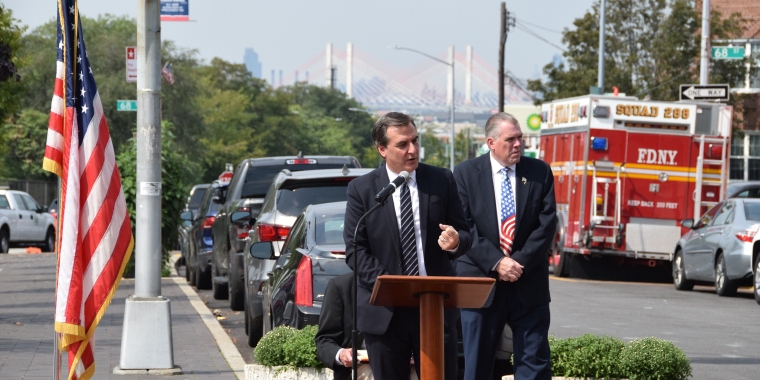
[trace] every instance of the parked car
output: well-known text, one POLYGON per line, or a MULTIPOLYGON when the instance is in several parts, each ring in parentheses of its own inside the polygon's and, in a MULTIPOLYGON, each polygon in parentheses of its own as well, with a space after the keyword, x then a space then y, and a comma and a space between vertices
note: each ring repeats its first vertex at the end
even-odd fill
POLYGON ((760 181, 743 181, 739 182, 733 182, 728 184, 726 193, 728 194, 727 198, 760 198, 760 181))
MULTIPOLYGON (((182 258, 178 261, 177 265, 186 265, 186 247, 189 243, 188 229, 192 223, 191 222, 194 217, 207 190, 210 184, 195 184, 190 191, 183 212, 191 212, 191 215, 189 219, 183 219, 183 223, 178 228, 178 241, 177 248, 182 254, 182 258)), ((189 282, 189 272, 186 268, 185 277, 189 282)))
POLYGON ((187 247, 183 253, 186 258, 186 271, 190 285, 195 285, 197 289, 211 289, 211 274, 210 265, 212 258, 213 237, 212 232, 212 225, 222 204, 212 201, 216 197, 223 197, 226 193, 229 183, 216 181, 205 189, 203 197, 196 212, 186 210, 181 216, 182 220, 189 221, 190 225, 187 229, 187 247))
POLYGON ((48 212, 48 208, 43 208, 26 192, 4 189, 0 189, 0 253, 8 253, 11 246, 32 245, 41 246, 45 252, 54 252, 56 241, 55 224, 53 216, 48 212))
POLYGON ((719 296, 730 296, 736 293, 738 285, 751 285, 753 277, 753 264, 757 261, 756 254, 753 258, 753 241, 760 225, 760 199, 731 198, 721 202, 709 210, 696 222, 692 219, 685 219, 680 225, 690 229, 677 243, 673 263, 673 280, 677 290, 691 290, 696 283, 713 283, 719 296))
POLYGON ((254 218, 258 216, 262 203, 275 175, 283 169, 292 171, 337 168, 342 168, 345 164, 349 167, 360 167, 358 159, 348 156, 305 156, 301 154, 294 156, 255 158, 243 160, 235 170, 226 196, 216 200, 223 204, 213 225, 213 240, 212 281, 213 295, 215 299, 229 299, 231 310, 244 310, 243 286, 243 253, 250 224, 246 226, 244 221, 233 223, 231 217, 234 212, 247 212, 254 218))
MULTIPOLYGON (((292 226, 298 216, 307 205, 343 201, 347 200, 346 189, 350 181, 371 171, 371 169, 350 169, 346 167, 340 169, 313 170, 297 172, 282 170, 273 180, 262 206, 261 212, 255 220, 249 232, 249 244, 261 242, 272 242, 272 256, 264 259, 245 254, 244 269, 241 274, 245 285, 243 290, 248 324, 249 345, 255 346, 265 330, 261 326, 270 310, 262 305, 262 298, 259 293, 273 268, 283 246, 283 242, 288 236, 292 226)), ((244 213, 236 214, 233 218, 248 218, 244 213)), ((230 288, 231 295, 234 289, 230 288)))

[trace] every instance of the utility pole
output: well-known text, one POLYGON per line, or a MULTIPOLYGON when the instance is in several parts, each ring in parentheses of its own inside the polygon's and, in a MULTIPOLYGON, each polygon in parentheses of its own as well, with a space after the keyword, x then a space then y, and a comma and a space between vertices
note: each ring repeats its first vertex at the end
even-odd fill
POLYGON ((605 0, 601 0, 600 9, 600 16, 599 39, 598 68, 598 90, 599 94, 604 94, 604 73, 605 69, 604 65, 605 49, 605 18, 606 2, 605 0))
POLYGON ((504 112, 505 85, 505 46, 510 26, 514 26, 515 20, 506 9, 506 5, 503 1, 501 5, 500 40, 499 45, 499 51, 498 86, 499 86, 498 93, 498 112, 504 112))
POLYGON ((135 260, 135 293, 126 300, 122 335, 120 363, 113 371, 118 374, 129 374, 133 371, 143 372, 148 369, 152 373, 165 375, 182 374, 181 369, 174 367, 170 304, 169 299, 161 295, 162 248, 161 243, 161 201, 162 197, 161 156, 161 52, 159 0, 138 0, 137 33, 137 98, 138 102, 137 165, 135 260))
POLYGON ((709 41, 711 32, 710 29, 710 0, 703 0, 702 19, 701 48, 700 61, 700 85, 707 85, 709 80, 710 50, 710 41, 709 41))

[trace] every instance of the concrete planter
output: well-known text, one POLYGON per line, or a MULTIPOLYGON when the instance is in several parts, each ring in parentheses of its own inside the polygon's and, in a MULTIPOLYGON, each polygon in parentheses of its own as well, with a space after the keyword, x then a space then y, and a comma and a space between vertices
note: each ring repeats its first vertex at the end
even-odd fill
POLYGON ((245 367, 245 380, 333 380, 333 370, 326 368, 300 368, 294 369, 291 367, 271 367, 255 364, 247 364, 245 367))

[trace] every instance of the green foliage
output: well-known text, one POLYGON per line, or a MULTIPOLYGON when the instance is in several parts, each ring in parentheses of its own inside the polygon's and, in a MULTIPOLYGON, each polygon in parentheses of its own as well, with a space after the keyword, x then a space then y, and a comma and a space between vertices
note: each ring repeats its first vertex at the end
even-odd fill
POLYGON ((284 343, 293 338, 298 330, 292 328, 288 326, 278 326, 266 334, 262 337, 254 350, 254 357, 257 363, 268 366, 278 366, 287 364, 284 348, 284 343))
POLYGON ((254 355, 256 362, 262 365, 271 366, 308 367, 319 368, 323 366, 316 356, 316 347, 314 339, 318 329, 317 326, 312 325, 299 330, 294 329, 288 326, 279 326, 263 336, 254 350, 254 355))
MULTIPOLYGON (((162 150, 161 149, 162 185, 161 213, 162 261, 165 267, 169 261, 169 252, 177 241, 178 227, 183 221, 178 217, 184 207, 189 187, 183 180, 188 166, 188 160, 186 155, 174 148, 174 136, 173 131, 174 127, 170 122, 164 121, 161 128, 162 150)), ((117 157, 117 163, 120 171, 124 193, 134 234, 135 220, 137 182, 136 178, 137 166, 137 154, 136 139, 132 138, 128 140, 125 147, 117 157)))
POLYGON ((48 128, 49 114, 42 113, 34 109, 29 108, 21 111, 17 117, 11 117, 8 123, 3 126, 2 135, 5 142, 2 170, 1 172, 5 178, 41 179, 51 179, 52 174, 42 169, 42 164, 45 151, 46 138, 48 128))
POLYGON ((595 335, 586 334, 577 338, 559 339, 552 337, 550 343, 552 370, 555 376, 576 377, 588 377, 609 379, 622 377, 622 371, 618 364, 618 358, 621 351, 625 346, 624 341, 608 336, 599 337, 595 335))
POLYGON ((553 375, 575 378, 613 379, 626 378, 633 380, 642 380, 646 379, 661 380, 679 380, 688 378, 691 374, 690 360, 686 357, 682 350, 670 342, 655 338, 647 338, 626 343, 619 339, 608 336, 599 337, 591 334, 586 334, 581 337, 562 339, 550 335, 549 340, 553 375))
MULTIPOLYGON (((605 67, 604 80, 606 93, 611 91, 613 85, 626 94, 642 97, 646 95, 658 100, 677 100, 679 83, 695 83, 699 70, 699 60, 701 16, 697 11, 693 0, 608 0, 606 16, 605 67)), ((548 80, 530 80, 528 88, 544 95, 538 102, 588 94, 589 87, 597 85, 598 68, 599 14, 599 1, 584 16, 574 21, 574 29, 564 29, 563 42, 568 48, 563 54, 566 63, 548 64, 542 69, 548 80)), ((734 38, 740 34, 747 22, 738 14, 733 14, 723 20, 719 12, 713 10, 711 18, 711 32, 714 39, 734 38)), ((744 74, 745 59, 732 62, 716 62, 711 71, 711 83, 736 83, 744 74)))
POLYGON ((17 94, 21 87, 18 70, 21 63, 19 59, 19 50, 21 46, 20 42, 22 34, 27 28, 18 24, 18 20, 12 17, 12 11, 0 3, 0 123, 4 122, 8 116, 14 112, 19 106, 19 98, 17 94))
POLYGON ((670 342, 651 337, 630 342, 622 351, 620 355, 620 367, 630 380, 675 380, 686 379, 692 375, 690 360, 681 349, 670 342))

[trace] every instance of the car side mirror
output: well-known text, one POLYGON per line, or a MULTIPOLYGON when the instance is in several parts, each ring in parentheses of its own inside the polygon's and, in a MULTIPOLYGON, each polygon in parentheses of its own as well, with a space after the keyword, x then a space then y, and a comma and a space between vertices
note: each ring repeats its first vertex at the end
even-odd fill
POLYGON ((274 254, 274 250, 272 242, 257 242, 259 243, 252 244, 250 248, 250 253, 252 257, 260 259, 273 259, 275 258, 274 254))
POLYGON ((693 229, 694 227, 694 220, 692 219, 686 219, 681 222, 681 226, 686 228, 693 229))
POLYGON ((189 210, 188 211, 182 212, 180 215, 180 219, 184 221, 192 221, 193 219, 193 211, 189 210))

